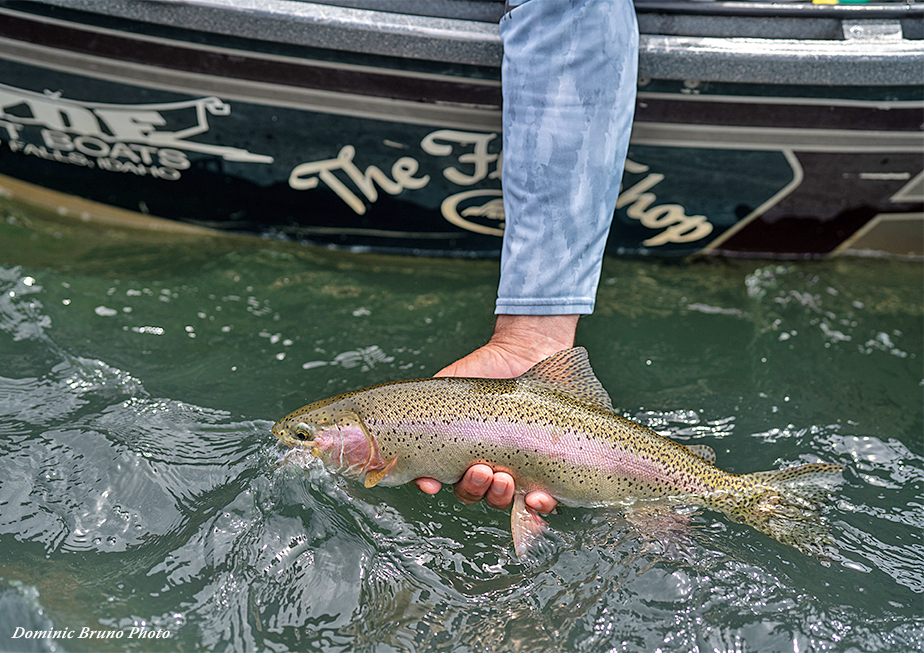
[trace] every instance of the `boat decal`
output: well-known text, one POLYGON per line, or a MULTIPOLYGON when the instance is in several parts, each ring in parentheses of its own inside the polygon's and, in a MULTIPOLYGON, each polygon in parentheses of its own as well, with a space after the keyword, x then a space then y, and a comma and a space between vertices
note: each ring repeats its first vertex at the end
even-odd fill
POLYGON ((52 92, 39 93, 0 84, 0 137, 11 151, 73 165, 171 180, 180 179, 181 171, 190 167, 189 152, 216 156, 228 161, 250 163, 273 163, 273 157, 234 147, 190 140, 209 132, 210 118, 230 116, 231 106, 217 97, 205 97, 182 101, 154 104, 108 104, 73 100, 52 92))
POLYGON ((389 194, 396 195, 407 189, 421 189, 429 183, 431 176, 414 177, 420 166, 416 159, 407 156, 397 159, 391 169, 391 177, 372 164, 362 171, 354 164, 355 146, 345 144, 335 158, 331 159, 303 163, 295 167, 290 174, 288 183, 294 190, 309 190, 317 187, 321 181, 360 216, 366 213, 366 206, 362 199, 337 177, 334 172, 342 170, 353 183, 358 191, 371 203, 378 201, 378 193, 376 185, 389 194))
POLYGON ((911 173, 907 173, 909 181, 888 200, 892 203, 917 203, 924 202, 924 169, 912 178, 911 173))
POLYGON ((489 153, 488 144, 498 137, 498 133, 480 133, 441 129, 427 135, 421 142, 422 150, 433 156, 443 157, 453 155, 456 145, 463 147, 472 146, 472 151, 460 154, 457 159, 463 170, 451 166, 443 169, 443 174, 446 179, 459 185, 466 186, 475 184, 486 178, 500 179, 500 153, 489 153), (492 172, 490 168, 491 163, 499 163, 492 172), (464 170, 471 166, 469 173, 464 170))
MULTIPOLYGON (((377 166, 371 165, 362 170, 355 162, 356 150, 353 145, 344 145, 335 158, 305 162, 293 167, 288 179, 289 186, 296 190, 313 190, 322 182, 358 215, 364 215, 368 209, 367 203, 375 203, 379 197, 379 189, 391 195, 397 195, 406 190, 420 190, 431 183, 431 175, 415 176, 421 168, 421 162, 412 156, 403 156, 394 161, 389 175, 377 166), (351 183, 349 187, 335 172, 343 172, 351 183)), ((441 129, 429 133, 421 140, 420 147, 425 154, 438 159, 452 157, 451 161, 443 163, 441 174, 452 186, 471 186, 487 180, 500 180, 501 154, 489 152, 489 144, 498 137, 498 133, 483 133, 441 129)), ((443 216, 450 222, 476 232, 500 235, 503 231, 491 226, 486 232, 483 227, 467 221, 455 209, 459 201, 475 196, 464 192, 454 203, 452 197, 443 202, 443 216)), ((500 193, 499 189, 480 189, 474 195, 486 193, 489 198, 500 193)))
MULTIPOLYGON (((394 196, 406 191, 417 191, 431 185, 431 174, 418 174, 420 170, 439 171, 449 191, 440 202, 441 215, 449 223, 471 232, 499 237, 503 235, 505 220, 502 192, 498 185, 502 169, 502 152, 490 152, 490 145, 500 134, 442 129, 427 133, 420 142, 420 149, 436 161, 428 161, 405 155, 395 159, 389 173, 374 164, 363 167, 357 163, 358 153, 354 145, 343 145, 335 157, 304 162, 293 167, 287 182, 292 189, 309 191, 324 186, 332 192, 357 215, 365 215, 383 192, 394 196), (493 187, 483 187, 493 181, 493 187)), ((651 169, 649 165, 631 159, 626 162, 627 178, 631 180, 618 196, 616 208, 648 230, 648 236, 641 243, 646 248, 693 243, 712 237, 716 229, 715 223, 702 213, 690 212, 683 204, 660 199, 658 185, 665 181, 665 174, 651 169)))
POLYGON ((502 237, 504 229, 504 209, 501 189, 475 189, 454 194, 446 198, 441 205, 441 213, 447 221, 457 226, 472 232, 502 237))
POLYGON ((627 217, 638 221, 647 228, 661 231, 641 242, 644 247, 656 247, 670 243, 684 243, 695 242, 707 237, 713 232, 714 226, 705 215, 687 215, 686 210, 682 205, 669 203, 657 204, 658 196, 651 190, 666 178, 664 174, 651 172, 649 166, 627 159, 625 169, 628 174, 647 174, 643 179, 621 192, 617 200, 616 209, 625 208, 627 217))
POLYGON ((909 213, 881 213, 876 215, 832 251, 831 255, 850 253, 860 254, 887 251, 894 255, 918 259, 924 256, 924 213, 907 212, 909 213))

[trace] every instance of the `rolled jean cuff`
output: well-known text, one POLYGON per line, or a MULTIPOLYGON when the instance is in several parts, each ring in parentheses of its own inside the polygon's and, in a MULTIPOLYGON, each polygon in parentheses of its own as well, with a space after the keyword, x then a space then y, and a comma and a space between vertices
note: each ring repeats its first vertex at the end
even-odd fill
POLYGON ((495 315, 573 315, 577 314, 584 315, 591 314, 594 309, 594 299, 584 298, 498 298, 496 302, 495 315))

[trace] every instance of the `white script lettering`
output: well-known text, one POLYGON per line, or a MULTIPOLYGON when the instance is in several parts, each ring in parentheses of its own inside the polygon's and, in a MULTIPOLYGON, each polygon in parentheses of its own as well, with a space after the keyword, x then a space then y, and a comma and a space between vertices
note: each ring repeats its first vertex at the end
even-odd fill
MULTIPOLYGON (((649 191, 666 177, 661 173, 649 173, 646 177, 619 195, 616 205, 617 209, 628 206, 626 213, 628 217, 639 221, 646 227, 652 229, 664 229, 660 233, 642 242, 643 246, 654 247, 668 243, 681 243, 699 240, 713 232, 713 226, 704 215, 687 216, 683 206, 676 204, 664 204, 652 207, 658 196, 649 191)), ((648 172, 648 167, 631 161, 626 162, 626 171, 634 173, 648 172)))
POLYGON ((396 195, 405 189, 420 189, 427 185, 430 179, 429 175, 414 177, 419 168, 418 161, 410 157, 402 157, 393 164, 390 178, 376 166, 370 164, 363 173, 353 162, 356 148, 346 144, 335 159, 304 163, 295 167, 290 174, 289 183, 292 188, 298 190, 306 190, 315 188, 321 180, 360 216, 368 210, 362 200, 354 193, 333 173, 338 170, 344 172, 370 203, 378 200, 377 184, 383 190, 392 195, 396 195))
POLYGON ((428 154, 435 156, 448 156, 452 154, 454 149, 452 143, 464 146, 474 145, 473 151, 459 155, 457 159, 460 164, 471 165, 472 169, 471 173, 467 174, 454 167, 448 167, 443 170, 443 174, 446 179, 459 185, 466 186, 474 184, 488 177, 489 164, 495 161, 499 162, 496 170, 490 174, 490 178, 500 178, 501 173, 500 154, 492 154, 488 152, 488 145, 498 135, 493 133, 476 133, 451 130, 438 130, 427 135, 421 142, 421 148, 428 154))

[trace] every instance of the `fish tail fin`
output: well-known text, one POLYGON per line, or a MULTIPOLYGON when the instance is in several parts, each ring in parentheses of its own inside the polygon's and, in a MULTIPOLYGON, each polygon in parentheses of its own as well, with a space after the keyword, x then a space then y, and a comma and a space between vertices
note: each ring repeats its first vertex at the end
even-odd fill
POLYGON ((835 464, 813 463, 776 471, 759 472, 736 477, 739 482, 733 491, 720 493, 713 497, 712 507, 716 508, 735 521, 746 524, 785 544, 792 546, 809 555, 823 557, 830 544, 827 527, 820 514, 822 506, 830 497, 831 488, 839 482, 843 467, 835 464))

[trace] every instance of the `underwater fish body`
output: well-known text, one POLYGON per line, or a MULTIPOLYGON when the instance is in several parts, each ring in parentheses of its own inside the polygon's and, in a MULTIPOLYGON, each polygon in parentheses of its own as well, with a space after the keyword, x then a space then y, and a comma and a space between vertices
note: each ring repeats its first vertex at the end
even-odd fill
POLYGON ((526 493, 542 489, 567 506, 613 506, 649 499, 668 498, 713 509, 812 555, 821 553, 825 532, 819 516, 820 503, 843 467, 818 462, 781 470, 738 475, 723 471, 714 464, 715 454, 706 446, 684 446, 614 413, 610 398, 594 374, 584 348, 566 349, 544 360, 514 380, 444 377, 392 382, 335 396, 300 408, 274 424, 273 433, 286 446, 309 451, 333 471, 370 486, 398 486, 420 477, 432 477, 444 483, 456 483, 471 465, 481 463, 511 474, 516 484, 511 524, 516 554, 524 558, 546 531, 546 522, 524 502, 526 493))

